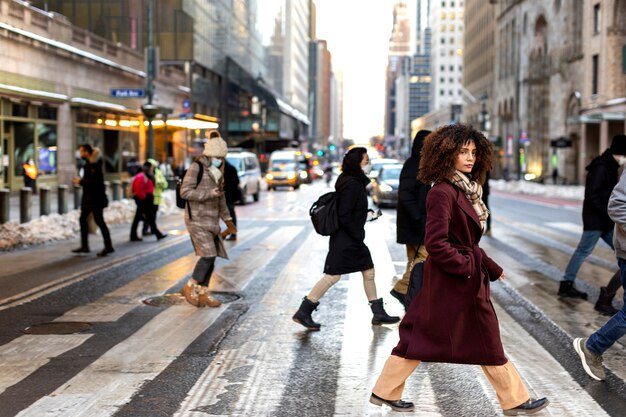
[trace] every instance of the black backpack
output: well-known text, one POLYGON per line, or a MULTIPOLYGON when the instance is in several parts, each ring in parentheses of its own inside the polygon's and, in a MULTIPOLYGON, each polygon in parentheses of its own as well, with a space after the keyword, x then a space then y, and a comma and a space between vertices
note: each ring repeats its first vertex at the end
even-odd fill
POLYGON ((314 202, 309 211, 310 217, 316 232, 323 236, 328 236, 336 232, 339 228, 337 205, 337 201, 338 197, 336 192, 329 192, 319 197, 318 200, 314 202))
MULTIPOLYGON (((187 200, 181 197, 181 189, 184 178, 188 170, 185 170, 182 176, 177 180, 176 189, 176 206, 179 208, 184 208, 187 206, 189 209, 189 217, 191 220, 191 211, 187 204, 187 200)), ((196 160, 194 162, 199 165, 199 169, 197 177, 196 189, 202 179, 204 167, 200 161, 196 160)))

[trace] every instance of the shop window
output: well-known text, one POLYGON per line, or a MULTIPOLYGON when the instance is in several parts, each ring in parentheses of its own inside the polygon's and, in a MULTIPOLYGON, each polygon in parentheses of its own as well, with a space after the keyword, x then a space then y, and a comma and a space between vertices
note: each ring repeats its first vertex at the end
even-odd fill
POLYGON ((57 120, 57 109, 53 107, 44 106, 42 107, 38 107, 37 109, 38 113, 38 117, 39 119, 52 120, 57 120))
POLYGON ((139 141, 138 137, 138 133, 134 132, 122 131, 120 134, 120 142, 121 156, 122 170, 127 170, 130 160, 138 160, 139 157, 138 152, 138 145, 139 141))
POLYGON ((593 26, 594 32, 592 33, 596 34, 600 33, 601 21, 601 10, 600 5, 599 3, 594 5, 593 10, 593 26))
POLYGON ((57 170, 57 126, 53 124, 47 124, 39 123, 35 125, 38 139, 38 167, 40 174, 56 174, 57 170))
POLYGON ((26 104, 16 103, 12 103, 12 110, 11 115, 15 117, 28 117, 28 105, 26 104))
POLYGON ((102 149, 103 137, 103 130, 101 129, 83 128, 85 127, 76 127, 76 145, 77 147, 75 155, 76 155, 76 164, 77 170, 80 174, 81 169, 84 167, 85 163, 80 157, 78 152, 78 148, 80 145, 87 144, 97 148, 102 149))
POLYGON ((14 140, 14 175, 18 176, 22 176, 22 166, 29 158, 35 159, 34 136, 34 124, 29 122, 13 122, 14 140))

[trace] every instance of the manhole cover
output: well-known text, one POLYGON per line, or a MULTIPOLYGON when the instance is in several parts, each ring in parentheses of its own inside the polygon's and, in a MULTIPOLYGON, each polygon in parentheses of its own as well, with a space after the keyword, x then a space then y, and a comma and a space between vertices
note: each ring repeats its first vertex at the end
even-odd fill
MULTIPOLYGON (((167 307, 172 305, 181 304, 185 304, 186 302, 183 296, 178 293, 171 294, 167 294, 151 297, 143 300, 143 303, 150 306, 159 307, 167 307)), ((223 303, 229 303, 235 301, 240 298, 239 296, 234 294, 228 293, 223 293, 213 292, 213 296, 217 299, 223 303)))
POLYGON ((179 304, 184 301, 179 294, 164 294, 166 295, 161 295, 148 298, 143 300, 143 303, 150 306, 161 307, 171 306, 172 305, 179 304))
POLYGON ((92 324, 85 322, 50 322, 46 323, 43 323, 30 326, 21 331, 27 334, 37 334, 41 335, 48 334, 71 334, 85 331, 91 328, 92 324))

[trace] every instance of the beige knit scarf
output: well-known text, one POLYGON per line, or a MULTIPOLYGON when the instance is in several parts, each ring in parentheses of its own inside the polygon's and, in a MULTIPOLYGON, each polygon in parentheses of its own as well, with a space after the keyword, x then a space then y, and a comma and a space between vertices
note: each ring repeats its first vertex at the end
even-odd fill
POLYGON ((482 186, 476 182, 471 180, 464 174, 457 170, 450 179, 451 182, 463 191, 473 207, 479 218, 483 231, 485 228, 487 219, 489 215, 489 211, 488 209, 482 200, 482 186))

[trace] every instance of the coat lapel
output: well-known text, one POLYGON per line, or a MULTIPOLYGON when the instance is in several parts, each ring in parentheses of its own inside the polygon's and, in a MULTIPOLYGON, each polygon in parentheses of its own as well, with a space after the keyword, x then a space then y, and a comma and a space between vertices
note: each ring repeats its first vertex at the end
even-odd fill
POLYGON ((459 189, 456 185, 455 188, 457 191, 457 201, 462 210, 472 219, 473 219, 475 224, 482 230, 482 228, 479 217, 463 191, 459 189))

